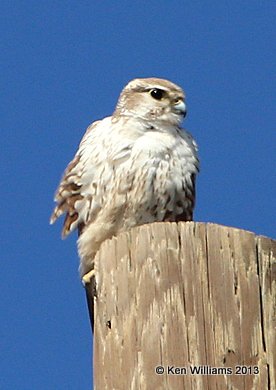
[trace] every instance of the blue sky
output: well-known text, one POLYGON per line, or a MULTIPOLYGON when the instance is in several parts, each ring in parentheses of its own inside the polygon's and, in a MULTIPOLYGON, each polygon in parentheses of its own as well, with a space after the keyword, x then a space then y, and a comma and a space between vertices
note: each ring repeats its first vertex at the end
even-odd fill
POLYGON ((131 78, 156 76, 167 78, 179 84, 186 90, 188 115, 184 125, 195 136, 200 148, 201 170, 197 187, 196 220, 234 226, 275 238, 275 165, 276 161, 275 144, 275 75, 276 3, 272 1, 139 1, 36 1, 2 0, 0 5, 1 31, 1 155, 1 246, 2 268, 1 274, 0 329, 1 389, 91 389, 91 337, 84 293, 78 278, 78 262, 74 235, 65 241, 60 240, 61 222, 50 228, 48 221, 53 205, 53 194, 65 167, 72 157, 87 126, 93 121, 112 113, 120 90, 131 78))

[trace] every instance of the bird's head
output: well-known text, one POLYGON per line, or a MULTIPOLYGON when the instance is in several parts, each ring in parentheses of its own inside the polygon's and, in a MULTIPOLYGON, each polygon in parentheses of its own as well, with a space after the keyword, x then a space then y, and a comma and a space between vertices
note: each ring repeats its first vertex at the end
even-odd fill
POLYGON ((165 79, 151 78, 146 78, 142 79, 135 79, 129 82, 121 92, 118 103, 116 107, 115 114, 136 117, 152 122, 156 121, 169 124, 167 125, 179 125, 186 115, 186 111, 185 96, 183 91, 180 87, 165 79))

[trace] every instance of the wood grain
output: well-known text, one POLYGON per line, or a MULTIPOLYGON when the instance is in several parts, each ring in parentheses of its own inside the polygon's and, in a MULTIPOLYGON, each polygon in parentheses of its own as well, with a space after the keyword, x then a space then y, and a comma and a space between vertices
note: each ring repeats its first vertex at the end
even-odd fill
POLYGON ((105 242, 95 258, 97 297, 95 304, 94 367, 94 390, 112 389, 174 389, 196 390, 208 389, 276 389, 276 246, 276 242, 268 238, 258 237, 247 231, 211 224, 188 222, 184 223, 158 223, 141 226, 105 242), (164 367, 164 375, 156 375, 155 368, 160 365, 164 367), (245 375, 234 375, 240 365, 245 375), (201 375, 192 375, 194 369, 200 370, 201 375), (255 376, 253 370, 259 370, 255 376), (177 367, 182 375, 177 374, 177 367))

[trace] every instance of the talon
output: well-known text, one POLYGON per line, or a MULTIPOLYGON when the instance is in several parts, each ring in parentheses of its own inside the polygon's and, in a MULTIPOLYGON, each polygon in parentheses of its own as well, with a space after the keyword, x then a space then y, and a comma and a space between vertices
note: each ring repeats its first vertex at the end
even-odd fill
POLYGON ((82 278, 82 282, 83 286, 85 286, 90 283, 92 278, 95 277, 95 271, 93 268, 91 271, 85 274, 82 278))

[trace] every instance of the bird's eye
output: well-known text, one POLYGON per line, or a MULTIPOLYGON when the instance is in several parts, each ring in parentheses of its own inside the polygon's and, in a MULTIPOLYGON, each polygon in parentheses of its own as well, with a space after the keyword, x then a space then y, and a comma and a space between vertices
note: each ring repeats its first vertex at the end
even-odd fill
POLYGON ((164 91, 160 89, 155 88, 155 89, 150 90, 150 94, 153 98, 157 100, 161 100, 164 96, 165 95, 165 91, 164 91))

